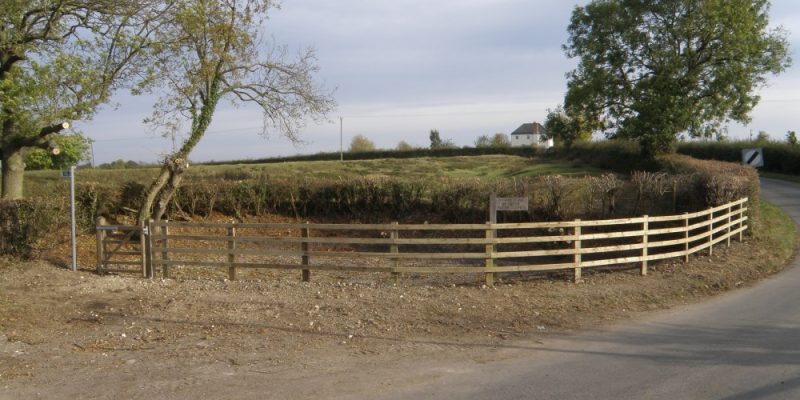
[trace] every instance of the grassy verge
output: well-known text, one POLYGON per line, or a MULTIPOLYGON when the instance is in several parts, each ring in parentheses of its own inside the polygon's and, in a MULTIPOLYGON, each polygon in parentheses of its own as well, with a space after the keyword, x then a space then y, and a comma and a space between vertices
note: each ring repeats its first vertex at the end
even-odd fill
POLYGON ((776 206, 763 200, 761 202, 761 215, 764 228, 755 239, 774 251, 776 258, 775 262, 780 263, 788 260, 794 253, 798 241, 797 234, 797 227, 794 221, 782 210, 776 206))

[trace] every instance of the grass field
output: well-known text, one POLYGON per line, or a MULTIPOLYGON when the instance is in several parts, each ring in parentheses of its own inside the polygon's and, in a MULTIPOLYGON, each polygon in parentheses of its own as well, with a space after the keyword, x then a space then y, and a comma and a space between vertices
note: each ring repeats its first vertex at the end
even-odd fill
MULTIPOLYGON (((244 180, 261 175, 277 178, 314 177, 321 178, 344 179, 363 176, 385 176, 412 179, 425 179, 441 177, 498 179, 506 178, 534 176, 551 174, 574 175, 595 174, 602 171, 591 167, 574 165, 573 163, 502 155, 489 155, 485 156, 467 156, 436 158, 394 159, 365 160, 361 161, 313 161, 266 164, 216 165, 198 165, 190 167, 185 175, 188 182, 205 179, 239 179, 244 180)), ((76 172, 76 178, 79 182, 122 183, 132 181, 147 184, 154 178, 158 171, 155 167, 118 170, 84 169, 76 172)), ((36 192, 58 181, 62 181, 59 171, 31 171, 26 173, 26 189, 32 189, 36 192)))

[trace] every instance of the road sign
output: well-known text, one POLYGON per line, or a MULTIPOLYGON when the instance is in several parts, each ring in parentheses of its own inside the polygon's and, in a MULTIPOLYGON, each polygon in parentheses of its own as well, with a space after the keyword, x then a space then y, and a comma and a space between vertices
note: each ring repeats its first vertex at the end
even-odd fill
POLYGON ((68 178, 69 178, 73 175, 72 174, 71 170, 62 170, 61 173, 61 177, 68 178))
POLYGON ((742 164, 754 167, 763 167, 764 163, 763 150, 762 148, 753 148, 749 149, 742 149, 742 164))

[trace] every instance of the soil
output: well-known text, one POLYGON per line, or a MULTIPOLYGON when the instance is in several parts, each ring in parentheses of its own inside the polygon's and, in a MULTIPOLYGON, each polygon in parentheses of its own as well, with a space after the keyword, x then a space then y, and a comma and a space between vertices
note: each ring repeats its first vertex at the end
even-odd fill
POLYGON ((582 283, 569 282, 567 274, 505 274, 493 288, 480 284, 482 276, 401 276, 397 282, 387 273, 314 273, 312 282, 300 282, 299 272, 266 271, 229 282, 220 274, 180 273, 177 279, 145 279, 135 276, 98 276, 89 270, 69 271, 60 262, 0 260, 0 399, 39 398, 297 398, 370 397, 359 391, 359 382, 382 378, 381 385, 404 385, 403 378, 386 372, 400 365, 409 366, 444 360, 483 362, 522 355, 523 343, 530 343, 581 328, 595 327, 646 312, 689 303, 726 290, 747 285, 779 270, 783 264, 767 247, 753 240, 715 248, 713 257, 693 256, 688 264, 678 260, 652 265, 649 276, 640 276, 637 268, 586 271, 582 283))

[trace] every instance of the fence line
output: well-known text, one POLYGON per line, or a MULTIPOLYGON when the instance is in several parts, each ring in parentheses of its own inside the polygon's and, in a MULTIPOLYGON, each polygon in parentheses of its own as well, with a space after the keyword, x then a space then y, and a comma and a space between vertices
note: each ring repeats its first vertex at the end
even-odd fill
MULTIPOLYGON (((329 270, 401 273, 482 273, 487 284, 492 284, 497 272, 572 270, 574 280, 580 280, 583 268, 638 263, 641 274, 648 274, 648 262, 681 256, 686 261, 689 255, 705 250, 712 255, 714 245, 724 241, 729 247, 732 236, 742 240, 742 234, 747 228, 747 198, 722 205, 696 212, 677 215, 600 220, 577 220, 556 222, 462 224, 345 224, 280 223, 276 224, 231 223, 149 222, 144 232, 146 275, 153 277, 157 271, 168 277, 173 266, 227 268, 229 279, 236 279, 237 269, 244 268, 301 269, 303 280, 310 280, 312 270, 329 270)), ((98 252, 98 270, 110 259, 98 252)), ((108 246, 98 232, 98 248, 108 246)))

